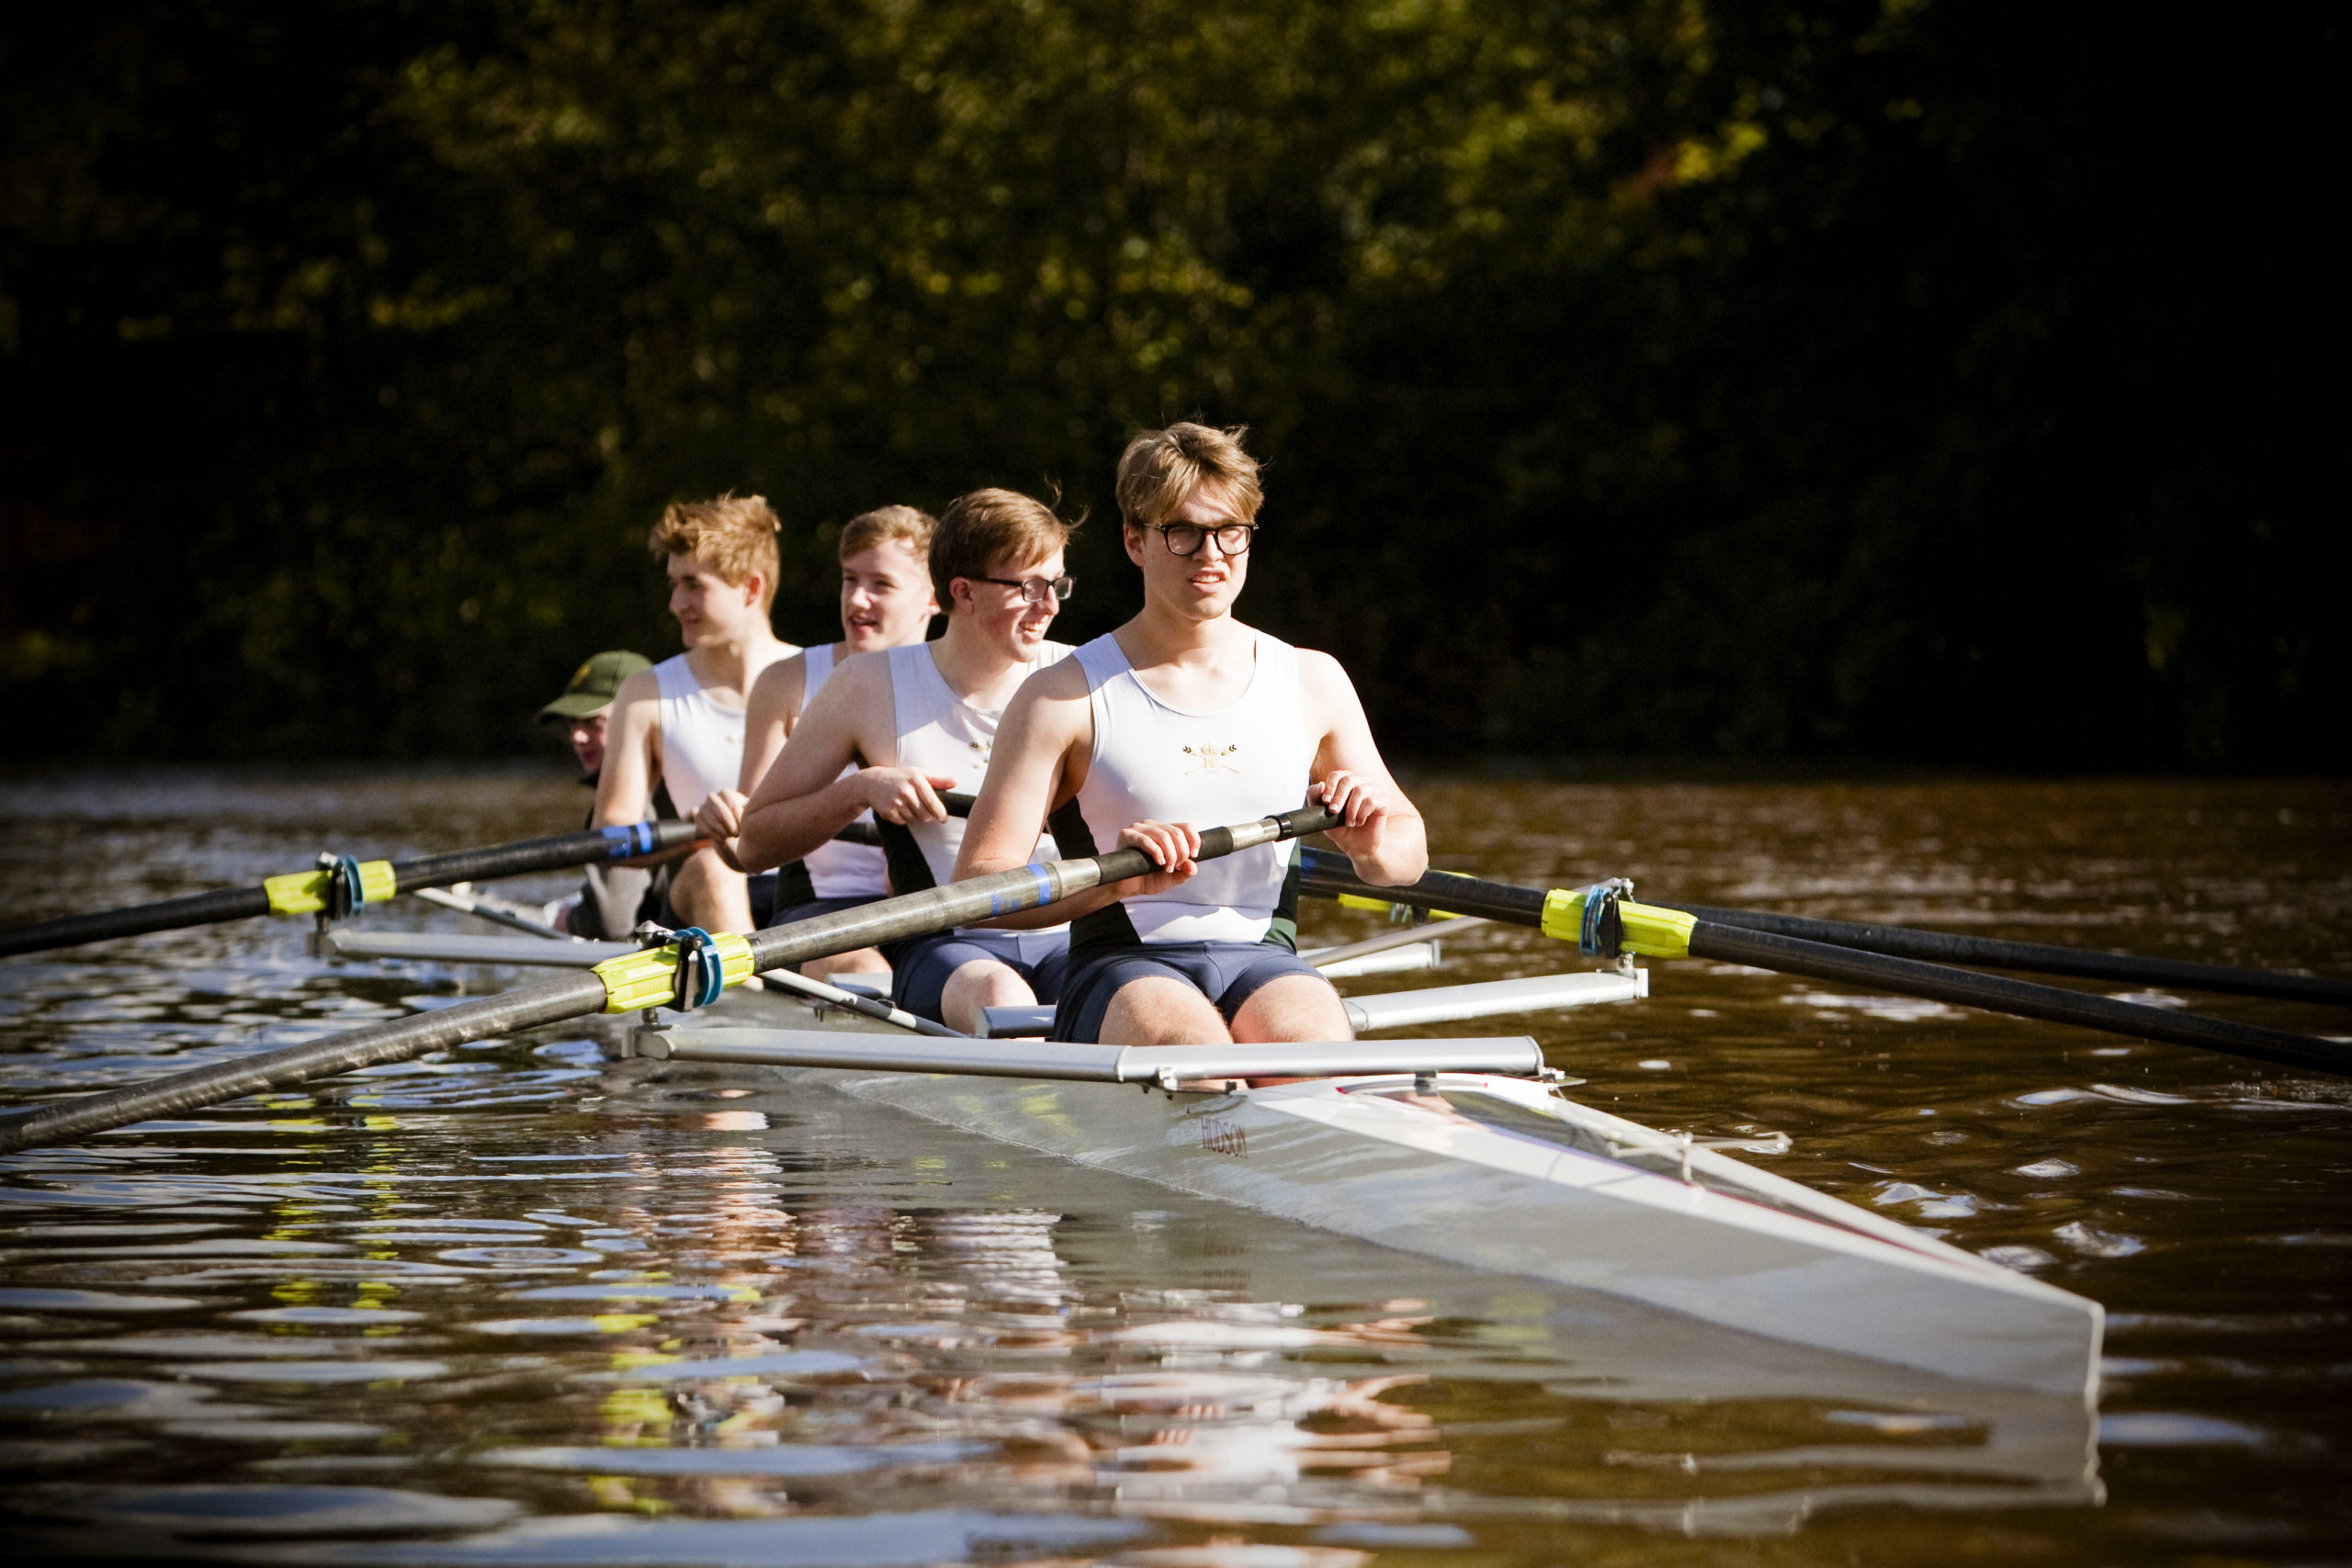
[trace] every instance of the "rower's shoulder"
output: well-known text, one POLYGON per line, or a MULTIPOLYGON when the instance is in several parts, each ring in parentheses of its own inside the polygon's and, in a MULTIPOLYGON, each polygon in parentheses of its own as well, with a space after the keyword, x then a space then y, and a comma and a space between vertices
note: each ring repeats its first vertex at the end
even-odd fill
POLYGON ((795 712, 800 705, 806 685, 807 649, 797 649, 767 664, 755 675, 746 697, 747 711, 762 712, 779 708, 795 712))
POLYGON ((657 667, 650 667, 632 673, 626 677, 615 693, 613 705, 616 711, 642 704, 658 703, 662 692, 657 667))
POLYGON ((1363 723, 1363 710, 1360 697, 1345 668, 1336 658, 1319 650, 1301 649, 1295 650, 1298 685, 1303 715, 1311 728, 1327 731, 1341 728, 1351 728, 1363 723))
POLYGON ((1353 692, 1352 682, 1344 667, 1334 656, 1317 649, 1299 648, 1294 649, 1301 682, 1325 690, 1353 692))
POLYGON ((1090 692, 1089 676, 1080 660, 1065 655, 1044 666, 1024 679, 1014 696, 1014 702, 1063 702, 1086 699, 1090 692))
POLYGON ((847 654, 839 659, 827 684, 842 682, 846 691, 870 691, 878 687, 888 687, 891 682, 893 656, 899 649, 888 648, 864 652, 847 654))

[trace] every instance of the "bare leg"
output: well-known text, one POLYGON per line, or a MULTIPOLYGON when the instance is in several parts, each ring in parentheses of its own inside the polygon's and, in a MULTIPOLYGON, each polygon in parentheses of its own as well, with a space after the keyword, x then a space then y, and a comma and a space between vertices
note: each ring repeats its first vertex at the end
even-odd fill
POLYGON ((835 975, 849 974, 889 976, 892 968, 877 949, 868 947, 811 960, 800 965, 800 972, 808 978, 824 979, 835 975))
POLYGON ((1145 976, 1129 982, 1116 992, 1107 1008, 1098 1038, 1102 1043, 1130 1045, 1189 1044, 1226 1044, 1233 1040, 1216 1009, 1190 984, 1170 977, 1145 976))
POLYGON ((683 923, 714 932, 727 931, 748 934, 756 929, 752 916, 746 876, 727 867, 711 850, 698 851, 681 864, 671 885, 670 898, 683 923))
POLYGON ((982 1007, 1027 1007, 1036 1005, 1035 993, 1013 968, 994 959, 978 959, 961 965, 952 973, 943 988, 941 1012, 947 1026, 967 1034, 977 1032, 982 1007))
POLYGON ((1256 990, 1238 1010, 1231 1032, 1234 1041, 1244 1043, 1353 1040, 1354 1035, 1340 997, 1329 982, 1317 976, 1294 974, 1272 979, 1256 990))

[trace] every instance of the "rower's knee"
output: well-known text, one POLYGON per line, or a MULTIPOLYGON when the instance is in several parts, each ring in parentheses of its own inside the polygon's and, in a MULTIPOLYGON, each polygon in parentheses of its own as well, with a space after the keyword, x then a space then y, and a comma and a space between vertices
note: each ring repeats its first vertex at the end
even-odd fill
POLYGON ((746 877, 726 865, 711 850, 701 850, 687 857, 679 866, 672 881, 668 897, 682 923, 712 931, 750 931, 752 925, 746 877))
POLYGON ((1233 1038, 1217 1010, 1191 985, 1172 979, 1153 976, 1136 979, 1115 992, 1108 1007, 1097 1037, 1102 1043, 1133 1045, 1229 1044, 1233 1038))
POLYGON ((1330 984, 1317 976, 1290 974, 1274 978, 1260 987, 1238 1009, 1231 1032, 1235 1041, 1246 1043, 1352 1040, 1354 1036, 1342 1000, 1330 984))
POLYGON ((941 1010, 945 1024, 966 1033, 976 1032, 981 1009, 992 1007, 1027 1007, 1036 1005, 1035 993, 1013 968, 993 959, 978 959, 957 967, 942 988, 941 1010))

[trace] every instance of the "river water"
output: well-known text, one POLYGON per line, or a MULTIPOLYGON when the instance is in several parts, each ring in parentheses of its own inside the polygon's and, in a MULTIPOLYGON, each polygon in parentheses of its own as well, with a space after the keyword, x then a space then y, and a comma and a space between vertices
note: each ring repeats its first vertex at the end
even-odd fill
MULTIPOLYGON (((0 1519, 13 1556, 462 1564, 1111 1562, 1150 1568, 1352 1568, 1353 1564, 2016 1562, 2213 1565, 2352 1561, 2352 1082, 1719 966, 1657 964, 1650 1001, 1525 1020, 1583 1100, 1662 1128, 1791 1144, 1748 1159, 2103 1302, 2110 1314, 2098 1406, 1984 1389, 1690 1325, 1598 1297, 1446 1266, 1067 1166, 831 1094, 782 1094, 748 1070, 615 1065, 592 1029, 554 1030, 0 1162, 0 1519)), ((1535 885, 1629 874, 1651 896, 2352 974, 2352 791, 2329 782, 1576 784, 1419 781, 1441 865, 1535 885)), ((318 849, 400 856, 567 829, 585 799, 569 782, 522 773, 282 775, 164 772, 23 775, 0 783, 0 922, 130 903, 302 868, 318 849)), ((0 963, 0 1091, 8 1104, 124 1082, 518 983, 523 974, 312 959, 294 922, 246 922, 0 963)), ((1442 983, 1575 966, 1532 933, 1489 927, 1448 941, 1442 983)), ((2186 997, 2142 998, 2336 1035, 2352 1022, 2307 1007, 2186 997)), ((382 929, 459 929, 459 918, 405 901, 361 919, 382 929)), ((1310 940, 1367 935, 1379 917, 1310 904, 1310 940)), ((1361 991, 1433 982, 1426 974, 1350 982, 1361 991)), ((503 889, 553 897, 562 876, 503 889)))

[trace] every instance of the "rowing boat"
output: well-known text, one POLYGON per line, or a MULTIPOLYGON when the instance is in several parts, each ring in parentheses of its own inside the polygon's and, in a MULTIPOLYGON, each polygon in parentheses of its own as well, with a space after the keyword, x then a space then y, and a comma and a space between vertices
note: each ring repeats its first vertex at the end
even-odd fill
MULTIPOLYGON (((621 1055, 758 1066, 796 1087, 824 1088, 978 1134, 1216 1201, 1446 1260, 1589 1289, 1751 1334, 1963 1379, 2092 1400, 2103 1324, 2100 1306, 1683 1137, 1666 1134, 1571 1100, 1531 1038, 1394 1040, 1253 1048, 1231 1060, 1204 1048, 1136 1049, 917 1037, 808 994, 746 987, 705 1010, 628 1033, 621 1055)), ((1603 971, 1351 999, 1359 1029, 1632 1000, 1647 994, 1646 974, 1603 971)), ((339 955, 497 963, 593 961, 594 944, 344 930, 330 939, 339 955)))

